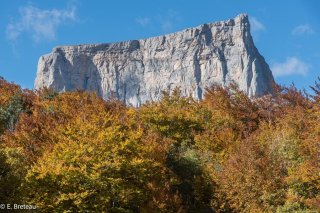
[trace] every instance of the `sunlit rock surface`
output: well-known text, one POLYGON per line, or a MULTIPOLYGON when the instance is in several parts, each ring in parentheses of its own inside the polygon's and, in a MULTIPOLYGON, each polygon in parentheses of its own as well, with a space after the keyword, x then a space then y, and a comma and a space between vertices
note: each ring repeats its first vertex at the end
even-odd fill
POLYGON ((60 92, 78 89, 93 91, 105 99, 115 97, 130 105, 139 106, 149 100, 158 100, 161 96, 161 91, 172 91, 175 87, 179 87, 183 95, 191 96, 197 99, 203 98, 206 88, 215 83, 226 85, 234 82, 250 96, 260 96, 267 92, 271 92, 271 88, 274 80, 268 65, 258 51, 253 42, 250 32, 250 26, 247 14, 241 14, 235 18, 225 21, 206 24, 167 35, 144 39, 113 43, 55 47, 51 53, 40 57, 35 84, 35 90, 44 87, 48 87, 60 92))

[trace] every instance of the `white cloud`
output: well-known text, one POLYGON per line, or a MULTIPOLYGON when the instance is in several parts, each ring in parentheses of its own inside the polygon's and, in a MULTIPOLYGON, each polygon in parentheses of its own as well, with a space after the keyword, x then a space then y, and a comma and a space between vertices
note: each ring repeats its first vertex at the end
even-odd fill
POLYGON ((292 31, 292 34, 295 35, 309 35, 314 34, 314 31, 312 27, 308 24, 302 24, 304 25, 299 25, 295 27, 292 31))
POLYGON ((56 32, 58 27, 68 21, 76 21, 75 12, 76 7, 70 7, 72 8, 57 10, 59 9, 43 10, 36 7, 30 5, 20 8, 19 13, 20 11, 20 18, 14 22, 7 25, 6 34, 8 39, 13 41, 15 40, 24 33, 28 33, 32 37, 33 41, 38 42, 42 40, 54 40, 56 37, 56 32))
POLYGON ((264 25, 259 21, 258 20, 258 19, 254 17, 250 17, 249 19, 252 32, 262 31, 266 29, 264 25))
POLYGON ((166 19, 167 20, 162 20, 161 23, 161 28, 165 31, 170 31, 172 30, 174 25, 172 20, 166 19))
POLYGON ((138 17, 138 19, 137 17, 135 21, 137 21, 135 22, 144 27, 148 25, 148 23, 149 25, 151 21, 150 18, 146 17, 141 18, 143 17, 138 17))
POLYGON ((310 67, 311 66, 307 64, 298 58, 296 57, 288 57, 285 62, 281 63, 274 63, 271 68, 272 71, 275 77, 281 76, 296 75, 305 75, 307 74, 310 67))
POLYGON ((155 16, 151 17, 139 17, 135 19, 135 22, 143 27, 158 27, 162 29, 165 33, 172 31, 175 27, 177 23, 181 20, 181 16, 180 15, 177 11, 173 10, 169 10, 163 14, 159 14, 155 16))
POLYGON ((181 17, 179 13, 173 10, 169 10, 165 16, 159 16, 158 19, 160 23, 161 28, 166 32, 172 31, 175 25, 175 24, 181 20, 181 17))

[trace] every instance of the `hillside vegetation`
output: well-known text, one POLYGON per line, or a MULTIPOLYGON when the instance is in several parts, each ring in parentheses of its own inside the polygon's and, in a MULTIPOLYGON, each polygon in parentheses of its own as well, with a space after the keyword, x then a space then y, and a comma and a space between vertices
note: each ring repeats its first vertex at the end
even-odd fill
POLYGON ((247 212, 320 212, 320 83, 315 83, 313 96, 299 91, 293 85, 287 88, 275 86, 274 96, 267 95, 257 99, 250 99, 233 85, 228 88, 216 86, 207 89, 204 99, 200 102, 181 96, 178 88, 170 96, 165 93, 160 101, 147 103, 139 108, 128 107, 115 100, 105 101, 93 94, 80 91, 59 93, 46 89, 39 91, 22 90, 19 86, 0 78, 0 203, 35 204, 38 212, 247 212))

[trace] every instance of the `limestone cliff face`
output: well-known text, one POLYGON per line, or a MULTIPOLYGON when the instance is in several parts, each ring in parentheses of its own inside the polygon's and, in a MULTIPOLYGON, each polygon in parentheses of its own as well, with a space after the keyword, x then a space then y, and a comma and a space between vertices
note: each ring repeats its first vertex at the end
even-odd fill
POLYGON ((183 95, 190 96, 200 100, 204 96, 205 89, 215 83, 226 85, 232 82, 238 84, 240 89, 244 91, 250 96, 259 96, 271 91, 271 86, 274 80, 269 67, 254 45, 250 32, 250 26, 247 14, 242 14, 233 19, 202 25, 175 33, 151 38, 113 43, 55 47, 51 53, 40 57, 35 85, 35 89, 46 87, 52 88, 57 91, 68 91, 76 89, 95 91, 105 99, 114 96, 128 104, 138 106, 149 100, 158 100, 161 96, 161 91, 171 91, 176 87, 180 87, 183 95))

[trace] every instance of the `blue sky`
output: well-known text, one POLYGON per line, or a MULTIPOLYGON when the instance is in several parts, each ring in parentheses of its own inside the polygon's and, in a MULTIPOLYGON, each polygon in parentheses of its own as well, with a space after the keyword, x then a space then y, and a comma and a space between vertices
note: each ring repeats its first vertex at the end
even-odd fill
POLYGON ((88 43, 102 43, 144 38, 172 32, 206 23, 232 18, 241 13, 248 13, 251 21, 251 29, 256 46, 264 57, 272 69, 277 83, 290 85, 293 81, 298 88, 306 88, 313 83, 320 74, 320 0, 314 0, 254 0, 199 0, 195 1, 179 0, 125 0, 110 1, 66 0, 45 1, 35 0, 28 1, 22 0, 2 0, 0 4, 0 75, 9 81, 15 82, 25 88, 33 88, 33 82, 35 78, 38 60, 41 55, 49 53, 55 45, 70 45, 88 43))

